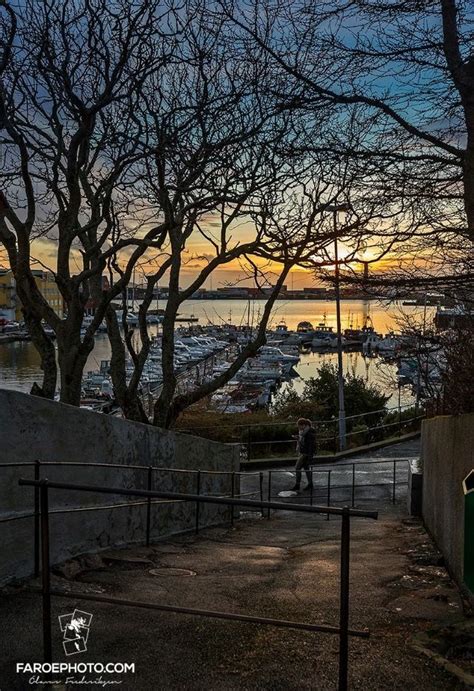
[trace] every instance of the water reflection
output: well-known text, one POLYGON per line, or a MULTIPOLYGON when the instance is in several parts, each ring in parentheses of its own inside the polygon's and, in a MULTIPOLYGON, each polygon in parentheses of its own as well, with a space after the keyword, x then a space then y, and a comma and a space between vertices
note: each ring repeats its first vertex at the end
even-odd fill
MULTIPOLYGON (((40 359, 33 345, 27 342, 0 345, 0 387, 25 391, 29 391, 34 381, 41 380, 40 359)), ((198 300, 185 303, 180 313, 183 318, 193 315, 199 317, 199 324, 213 323, 223 324, 231 322, 235 324, 247 324, 247 319, 257 325, 265 302, 256 300, 251 302, 249 320, 249 302, 245 300, 198 300)), ((387 306, 373 301, 342 300, 341 307, 343 328, 363 326, 369 316, 376 331, 384 333, 398 328, 398 321, 402 312, 422 315, 423 308, 405 307, 398 305, 387 306)), ((289 329, 295 329, 299 321, 307 320, 316 325, 324 319, 328 325, 336 327, 335 302, 310 300, 300 301, 278 301, 271 319, 274 326, 284 319, 289 329)), ((345 353, 344 358, 344 367, 346 371, 365 377, 369 381, 378 383, 384 390, 393 394, 393 400, 398 399, 398 392, 394 391, 393 383, 395 371, 390 365, 384 365, 385 372, 381 372, 381 360, 364 357, 361 353, 345 353), (386 383, 392 379, 392 384, 386 383)), ((302 379, 296 379, 294 385, 299 391, 304 387, 304 379, 315 376, 322 362, 336 363, 336 353, 311 353, 303 355, 297 370, 302 379)), ((100 361, 110 359, 110 349, 107 334, 97 334, 94 349, 87 362, 86 371, 99 369, 100 361)), ((401 391, 402 402, 411 402, 412 398, 407 388, 401 391)), ((159 327, 150 325, 150 333, 154 335, 159 331, 159 327)), ((428 309, 429 314, 433 314, 433 308, 428 309)))

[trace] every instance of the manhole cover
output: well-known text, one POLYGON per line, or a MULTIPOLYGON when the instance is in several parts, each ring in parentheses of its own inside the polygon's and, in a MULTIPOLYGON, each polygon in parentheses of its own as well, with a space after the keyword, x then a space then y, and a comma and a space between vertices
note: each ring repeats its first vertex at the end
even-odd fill
POLYGON ((148 572, 153 576, 168 577, 188 577, 197 576, 196 572, 188 569, 184 569, 172 567, 160 567, 158 568, 152 569, 148 572))

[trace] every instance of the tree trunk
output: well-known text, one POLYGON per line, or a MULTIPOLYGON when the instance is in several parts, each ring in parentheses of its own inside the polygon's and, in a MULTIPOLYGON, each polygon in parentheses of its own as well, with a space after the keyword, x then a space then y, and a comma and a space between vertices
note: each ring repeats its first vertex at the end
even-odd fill
POLYGON ((464 194, 464 202, 467 219, 468 230, 468 234, 471 241, 474 242, 474 121, 473 124, 473 131, 468 133, 468 140, 463 162, 464 194))
POLYGON ((167 429, 171 426, 175 418, 172 413, 172 405, 177 383, 174 364, 174 347, 175 343, 174 332, 175 322, 178 306, 179 305, 169 298, 162 326, 162 369, 163 383, 161 393, 154 406, 153 425, 167 429))
POLYGON ((175 336, 174 332, 178 310, 180 305, 179 284, 181 249, 180 244, 176 242, 176 238, 172 239, 173 263, 170 270, 169 287, 169 295, 162 324, 162 371, 163 383, 161 393, 154 406, 153 425, 167 429, 171 426, 173 419, 171 412, 173 399, 175 394, 177 382, 174 363, 175 341, 175 336))
POLYGON ((165 343, 165 337, 163 332, 162 353, 162 363, 163 383, 161 393, 154 406, 153 425, 159 427, 166 429, 170 428, 176 417, 172 412, 172 405, 177 383, 174 367, 173 359, 174 355, 174 333, 171 338, 167 338, 165 343), (165 353, 165 348, 171 351, 171 365, 164 362, 170 358, 165 353), (172 339, 172 345, 169 343, 172 339))
POLYGON ((35 382, 30 393, 49 399, 54 399, 57 381, 57 370, 56 355, 54 345, 52 341, 45 333, 40 321, 33 316, 29 310, 23 309, 24 318, 33 343, 41 358, 41 367, 43 374, 43 379, 41 387, 35 382))
POLYGON ((111 348, 111 356, 110 371, 116 400, 122 411, 126 419, 140 422, 148 424, 149 422, 141 401, 138 395, 136 387, 127 386, 126 377, 126 356, 124 343, 122 339, 115 311, 112 307, 108 307, 106 314, 106 318, 108 335, 111 348))
POLYGON ((89 355, 92 351, 94 346, 94 339, 91 337, 82 342, 80 336, 80 326, 72 332, 70 325, 68 331, 64 334, 58 331, 58 357, 60 372, 60 398, 61 402, 71 405, 76 406, 80 405, 83 372, 89 355))

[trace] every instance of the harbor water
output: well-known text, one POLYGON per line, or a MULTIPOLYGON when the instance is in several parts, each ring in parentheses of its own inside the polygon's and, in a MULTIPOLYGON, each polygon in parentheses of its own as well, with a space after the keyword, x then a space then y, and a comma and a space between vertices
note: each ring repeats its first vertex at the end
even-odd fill
MULTIPOLYGON (((183 304, 179 317, 198 317, 198 324, 258 324, 264 307, 264 301, 230 300, 191 300, 183 304)), ((415 315, 423 319, 423 307, 404 306, 393 303, 389 305, 374 301, 342 300, 341 304, 342 328, 361 327, 370 319, 376 331, 382 333, 399 330, 402 314, 415 315)), ((33 345, 28 341, 0 345, 0 387, 29 392, 33 383, 41 378, 40 359, 33 345)), ((277 301, 269 328, 275 328, 281 321, 285 322, 289 330, 294 330, 300 321, 309 321, 315 326, 321 322, 336 328, 335 302, 314 300, 277 301)), ((364 357, 361 352, 344 353, 344 371, 364 377, 369 382, 377 384, 391 396, 394 406, 398 400, 393 367, 376 358, 364 357)), ((292 381, 297 391, 303 388, 305 380, 315 375, 323 362, 336 363, 336 353, 307 352, 302 354, 300 362, 296 367, 299 377, 292 381)), ((88 360, 86 371, 98 370, 101 360, 110 360, 110 346, 106 334, 101 333, 96 336, 94 349, 88 360)), ((400 394, 402 403, 410 403, 412 399, 411 392, 404 386, 400 394)), ((426 317, 429 324, 433 314, 433 308, 428 308, 426 317)), ((152 324, 149 328, 151 334, 156 334, 160 327, 152 324)))

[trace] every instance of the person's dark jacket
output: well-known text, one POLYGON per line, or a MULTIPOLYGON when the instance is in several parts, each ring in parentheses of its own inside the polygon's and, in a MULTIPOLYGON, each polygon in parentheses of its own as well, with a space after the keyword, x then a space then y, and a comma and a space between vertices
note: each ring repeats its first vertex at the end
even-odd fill
POLYGON ((313 457, 316 451, 316 435, 314 427, 310 427, 305 430, 303 435, 298 442, 298 449, 300 453, 311 458, 313 457))

